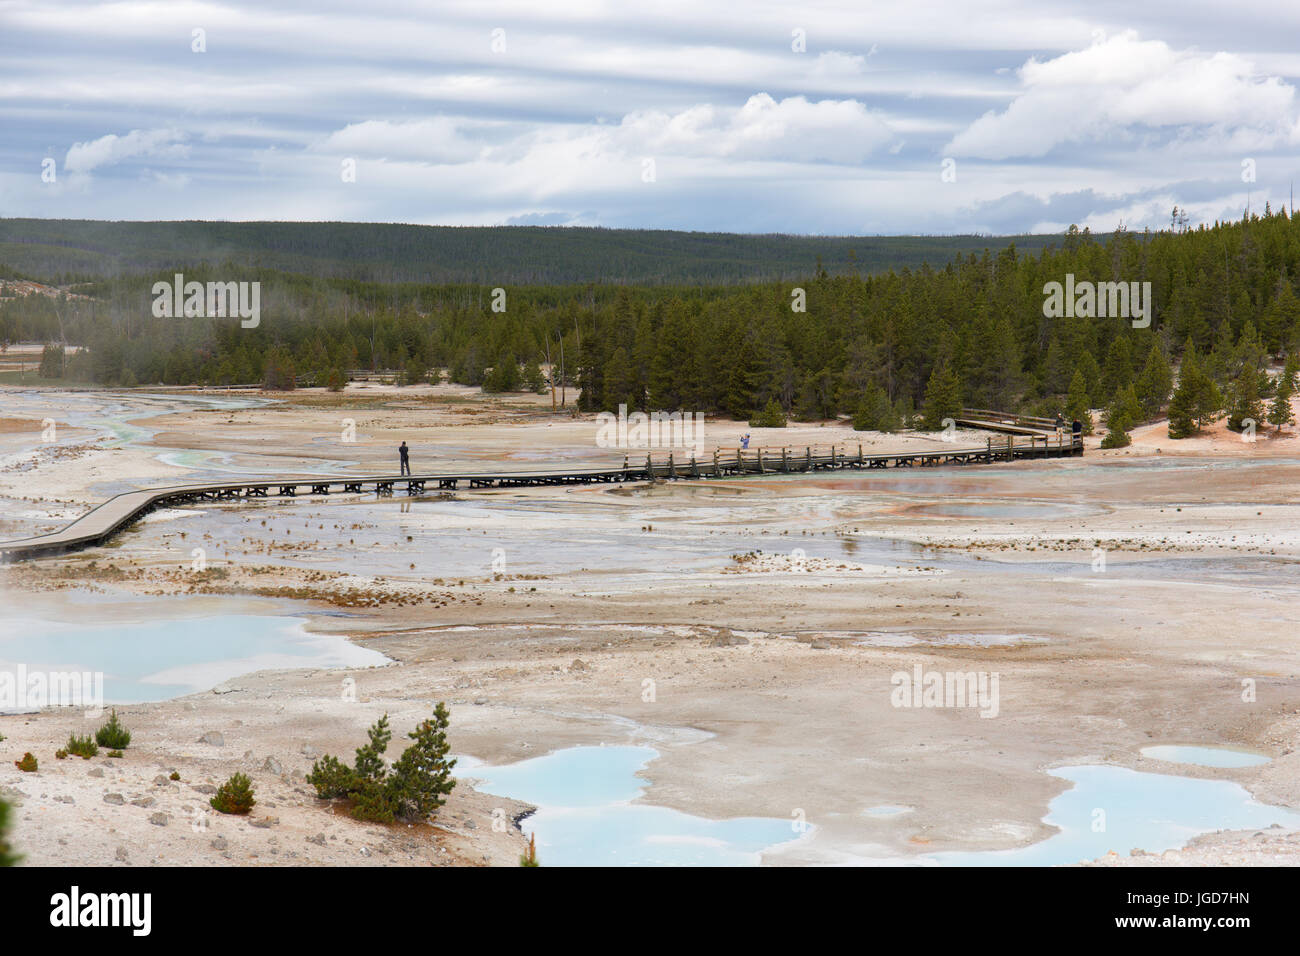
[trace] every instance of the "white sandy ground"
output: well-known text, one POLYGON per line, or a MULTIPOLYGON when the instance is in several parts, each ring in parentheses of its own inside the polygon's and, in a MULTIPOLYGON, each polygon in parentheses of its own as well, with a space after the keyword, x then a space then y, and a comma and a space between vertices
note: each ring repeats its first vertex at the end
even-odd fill
MULTIPOLYGON (((1046 838, 1045 807, 1065 784, 1044 769, 1093 761, 1164 773, 1172 767, 1138 755, 1150 743, 1226 744, 1260 750, 1276 758, 1267 766, 1229 770, 1177 766, 1173 773, 1238 781, 1262 801, 1300 808, 1300 615, 1293 561, 1300 557, 1300 465, 1280 443, 1219 442, 1172 467, 1144 467, 1175 444, 1138 433, 1133 448, 1059 462, 869 476, 870 484, 837 474, 631 489, 541 489, 461 495, 467 500, 558 504, 534 523, 577 514, 593 531, 647 521, 647 535, 679 535, 703 523, 747 537, 762 554, 738 560, 732 548, 689 575, 646 565, 493 575, 487 555, 471 554, 455 576, 367 573, 365 554, 390 550, 387 516, 358 503, 357 530, 284 533, 320 505, 304 499, 265 527, 236 513, 240 538, 218 542, 220 574, 194 575, 183 564, 190 544, 238 504, 144 525, 107 549, 2 570, 9 600, 60 599, 61 594, 255 593, 302 612, 347 608, 355 618, 319 617, 314 626, 347 633, 398 663, 375 671, 265 671, 181 700, 121 708, 137 738, 123 759, 53 759, 68 734, 95 725, 65 711, 0 718, 0 786, 21 799, 15 840, 31 862, 260 864, 401 863, 514 864, 525 838, 518 830, 493 831, 494 811, 523 809, 462 782, 432 829, 364 825, 330 812, 301 781, 313 751, 349 756, 374 718, 387 710, 398 737, 442 698, 452 707, 452 748, 497 763, 579 744, 648 742, 662 755, 646 769, 647 801, 707 817, 807 815, 816 832, 764 856, 767 863, 906 862, 942 849, 1000 849, 1046 838), (890 705, 890 675, 920 662, 928 669, 999 671, 1003 696, 996 720, 969 710, 900 710, 890 705), (932 548, 891 562, 795 556, 806 536, 865 544, 878 535, 932 548), (251 774, 261 801, 249 820, 210 815, 204 832, 191 826, 211 787, 238 769, 251 774), (944 513, 956 502, 1031 509, 1009 518, 944 513), (1131 569, 1150 558, 1174 564, 1162 577, 1142 577, 1131 569), (1210 557, 1243 564, 1237 575, 1185 563, 1210 557), (23 775, 11 763, 27 749, 40 756, 41 771, 23 775), (1061 561, 1086 570, 1099 547, 1108 562, 1100 573, 1061 573, 1061 561), (908 806, 910 813, 875 818, 863 811, 879 805, 908 806), (946 552, 983 560, 936 568, 946 552), (359 701, 341 698, 343 677, 355 678, 359 701), (1257 700, 1241 700, 1242 679, 1256 681, 1257 700), (196 742, 212 730, 225 735, 221 748, 196 742), (658 689, 653 703, 641 699, 647 677, 658 689)), ((155 444, 86 452, 73 461, 0 474, 0 495, 52 513, 94 502, 93 483, 185 479, 188 470, 157 462, 167 448, 218 450, 251 465, 297 470, 307 456, 363 472, 391 466, 392 447, 403 438, 436 460, 509 462, 600 460, 591 419, 550 421, 549 399, 491 400, 430 388, 417 400, 409 389, 292 396, 290 402, 237 412, 188 411, 151 418, 155 444), (343 416, 357 420, 356 444, 330 440, 343 416)), ((1295 835, 1253 832, 1204 838, 1176 855, 1104 858, 1102 864, 1298 862, 1295 835)), ((784 444, 857 442, 843 424, 795 428, 778 436, 784 444)), ((915 447, 934 438, 873 436, 868 449, 915 447)))

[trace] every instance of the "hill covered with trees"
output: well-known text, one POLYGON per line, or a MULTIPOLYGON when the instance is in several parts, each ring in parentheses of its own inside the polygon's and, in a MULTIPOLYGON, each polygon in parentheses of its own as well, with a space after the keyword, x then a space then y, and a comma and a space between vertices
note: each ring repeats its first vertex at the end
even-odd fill
MULTIPOLYGON (((466 283, 500 285, 584 283, 641 284, 728 284, 781 279, 811 274, 821 265, 831 274, 867 274, 949 260, 954 256, 1003 245, 1009 240, 975 236, 828 237, 708 233, 568 227, 454 227, 359 223, 221 222, 110 222, 67 220, 0 219, 0 275, 20 276, 56 284, 177 269, 219 270, 227 265, 297 273, 315 278, 338 278, 377 282, 466 283)), ((1059 240, 1052 236, 1013 237, 1021 249, 1037 249, 1059 240)))
POLYGON ((1095 237, 1073 229, 1050 246, 1029 253, 1012 242, 999 250, 958 255, 943 264, 845 276, 817 268, 794 279, 745 284, 447 284, 324 278, 260 267, 186 270, 186 280, 261 281, 262 316, 258 327, 245 330, 236 319, 153 318, 152 282, 171 280, 173 265, 151 274, 97 280, 77 287, 84 299, 27 296, 0 304, 0 338, 86 345, 66 360, 52 345, 46 372, 107 385, 261 382, 290 387, 296 375, 337 383, 351 369, 396 369, 413 382, 442 367, 454 381, 505 390, 540 381, 539 366, 562 363, 566 385, 580 387, 583 410, 630 408, 692 411, 746 418, 765 411, 811 420, 847 414, 863 427, 888 427, 921 414, 932 425, 961 405, 1085 417, 1087 408, 1104 408, 1115 432, 1159 414, 1172 398, 1176 432, 1189 433, 1225 410, 1239 428, 1247 417, 1263 424, 1291 376, 1264 372, 1300 345, 1300 222, 1270 210, 1239 221, 1191 230, 1095 237), (1050 318, 1044 315, 1044 287, 1069 275, 1079 282, 1150 282, 1155 312, 1149 327, 1136 328, 1128 318, 1050 318))

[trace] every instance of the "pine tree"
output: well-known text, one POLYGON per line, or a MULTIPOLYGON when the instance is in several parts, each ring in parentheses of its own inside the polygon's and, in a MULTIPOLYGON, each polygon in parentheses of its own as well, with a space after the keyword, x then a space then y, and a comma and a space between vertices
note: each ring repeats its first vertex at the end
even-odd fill
POLYGON ((1279 379, 1274 399, 1269 409, 1267 421, 1276 427, 1279 432, 1284 425, 1294 424, 1294 417, 1291 407, 1291 400, 1294 393, 1294 389, 1284 373, 1279 379))
POLYGON ((424 820, 445 803, 445 797, 457 784, 450 774, 457 761, 446 759, 450 748, 446 738, 449 714, 443 702, 438 702, 433 718, 424 720, 408 737, 416 742, 407 748, 393 766, 388 785, 389 796, 396 818, 404 820, 424 820))
POLYGON ((1195 412, 1195 398, 1192 383, 1187 382, 1186 368, 1170 403, 1168 412, 1169 428, 1169 437, 1176 440, 1190 437, 1198 432, 1198 427, 1195 412))
POLYGON ((1083 426, 1083 434, 1090 436, 1093 432, 1093 424, 1084 376, 1081 370, 1076 370, 1071 380, 1065 408, 1066 415, 1072 420, 1079 420, 1083 426))
POLYGON ((1107 410, 1106 416, 1107 434, 1102 438, 1101 448, 1115 448, 1126 447, 1132 443, 1128 431, 1132 424, 1126 399, 1126 390, 1121 390, 1107 410))
POLYGON ((852 418, 853 430, 890 432, 897 431, 901 424, 899 413, 889 401, 885 392, 877 385, 870 383, 852 418))
POLYGON ((1147 417, 1156 417, 1163 408, 1173 386, 1172 370, 1167 359, 1158 344, 1153 344, 1142 372, 1137 381, 1137 396, 1147 417))
POLYGON ((936 368, 932 371, 926 390, 923 409, 923 429, 937 431, 944 428, 944 419, 959 417, 961 410, 961 386, 951 367, 936 368))
POLYGON ((1247 422, 1252 422, 1257 426, 1264 418, 1263 405, 1259 397, 1257 370, 1253 367, 1246 367, 1240 372, 1233 393, 1232 407, 1229 413, 1228 426, 1229 430, 1241 432, 1247 426, 1247 422))
POLYGON ((523 374, 523 385, 526 390, 536 394, 545 394, 547 390, 545 378, 537 361, 534 357, 526 365, 523 374))

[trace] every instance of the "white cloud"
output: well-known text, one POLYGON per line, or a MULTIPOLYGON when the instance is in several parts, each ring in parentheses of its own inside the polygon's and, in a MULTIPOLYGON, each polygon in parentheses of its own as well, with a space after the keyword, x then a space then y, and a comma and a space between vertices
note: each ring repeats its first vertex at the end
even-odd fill
POLYGON ((1207 54, 1194 50, 1174 50, 1162 41, 1143 41, 1132 30, 1047 61, 1031 58, 1019 71, 1023 91, 1003 112, 989 111, 952 139, 945 150, 953 155, 989 159, 1044 156, 1061 144, 1115 139, 1135 141, 1184 135, 1186 130, 1212 131, 1218 136, 1247 132, 1258 143, 1296 142, 1298 126, 1295 88, 1277 76, 1259 76, 1247 58, 1226 52, 1207 54))
POLYGON ((639 111, 624 117, 620 138, 629 145, 651 152, 757 160, 782 160, 852 164, 864 162, 872 153, 895 138, 892 130, 881 116, 856 100, 826 100, 811 102, 800 95, 777 101, 764 92, 750 97, 738 110, 702 104, 674 114, 658 111, 639 111))
POLYGON ((318 151, 336 154, 412 160, 433 163, 457 163, 469 161, 480 155, 486 147, 466 135, 459 122, 444 115, 419 120, 402 122, 371 120, 352 124, 334 132, 313 148, 318 151))
POLYGON ((145 157, 182 158, 188 155, 188 148, 181 141, 187 137, 184 132, 174 129, 140 130, 136 129, 123 136, 109 134, 92 141, 75 143, 68 151, 64 163, 64 169, 70 173, 88 173, 98 168, 119 163, 132 158, 145 157))

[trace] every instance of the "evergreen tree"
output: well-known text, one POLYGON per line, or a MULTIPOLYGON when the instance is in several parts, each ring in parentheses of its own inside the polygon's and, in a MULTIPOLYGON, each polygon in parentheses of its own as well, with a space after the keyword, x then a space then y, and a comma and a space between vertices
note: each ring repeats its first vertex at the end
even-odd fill
POLYGON ((1176 440, 1190 437, 1198 432, 1196 413, 1195 397, 1193 384, 1187 380, 1185 367, 1170 404, 1168 412, 1169 428, 1169 437, 1176 440))
POLYGON ((937 367, 932 371, 926 390, 923 408, 923 429, 937 431, 943 429, 943 419, 948 418, 955 418, 959 416, 962 408, 960 383, 952 369, 946 366, 941 369, 937 367))
POLYGON ((46 344, 43 349, 38 373, 41 378, 53 379, 62 378, 64 373, 65 355, 62 345, 54 344, 46 344))
POLYGON ((1132 424, 1129 414, 1126 398, 1122 390, 1108 408, 1106 414, 1107 433, 1101 441, 1101 447, 1106 449, 1125 447, 1132 443, 1128 431, 1132 424))
POLYGON ((1294 390, 1284 373, 1277 384, 1276 393, 1268 412, 1268 422, 1276 427, 1279 432, 1284 425, 1294 424, 1294 417, 1291 406, 1291 401, 1294 390))
POLYGON ((1240 432, 1245 428, 1248 420, 1258 426, 1264 418, 1263 405, 1259 395, 1257 374, 1253 367, 1243 369, 1238 377, 1233 393, 1232 403, 1228 419, 1228 429, 1240 432))
POLYGON ((548 390, 544 375, 537 360, 533 357, 526 365, 523 374, 523 383, 524 389, 535 394, 545 394, 548 390))
POLYGON ((1127 337, 1120 335, 1113 340, 1107 354, 1102 383, 1102 395, 1113 397, 1132 381, 1132 363, 1131 348, 1127 337))
POLYGON ((1158 344, 1153 344, 1142 372, 1137 380, 1136 391, 1144 413, 1148 417, 1156 417, 1163 408, 1173 386, 1173 375, 1168 361, 1158 344))
POLYGON ((852 418, 852 426, 855 431, 867 431, 896 432, 901 426, 901 415, 894 405, 890 403, 887 395, 878 385, 870 384, 852 418))
POLYGON ((1082 371, 1076 370, 1071 380, 1067 396, 1065 410, 1066 416, 1072 421, 1077 420, 1083 424, 1083 434, 1090 436, 1093 432, 1093 426, 1089 400, 1086 390, 1085 380, 1082 371))
POLYGON ((770 399, 763 411, 749 420, 749 426, 754 427, 767 427, 771 428, 786 427, 787 421, 785 413, 776 399, 770 399))
POLYGON ((438 702, 433 718, 424 720, 408 737, 414 741, 393 765, 388 788, 389 796, 396 818, 406 820, 425 820, 445 803, 445 798, 457 784, 450 774, 457 761, 446 759, 450 748, 446 738, 449 714, 443 702, 438 702))

